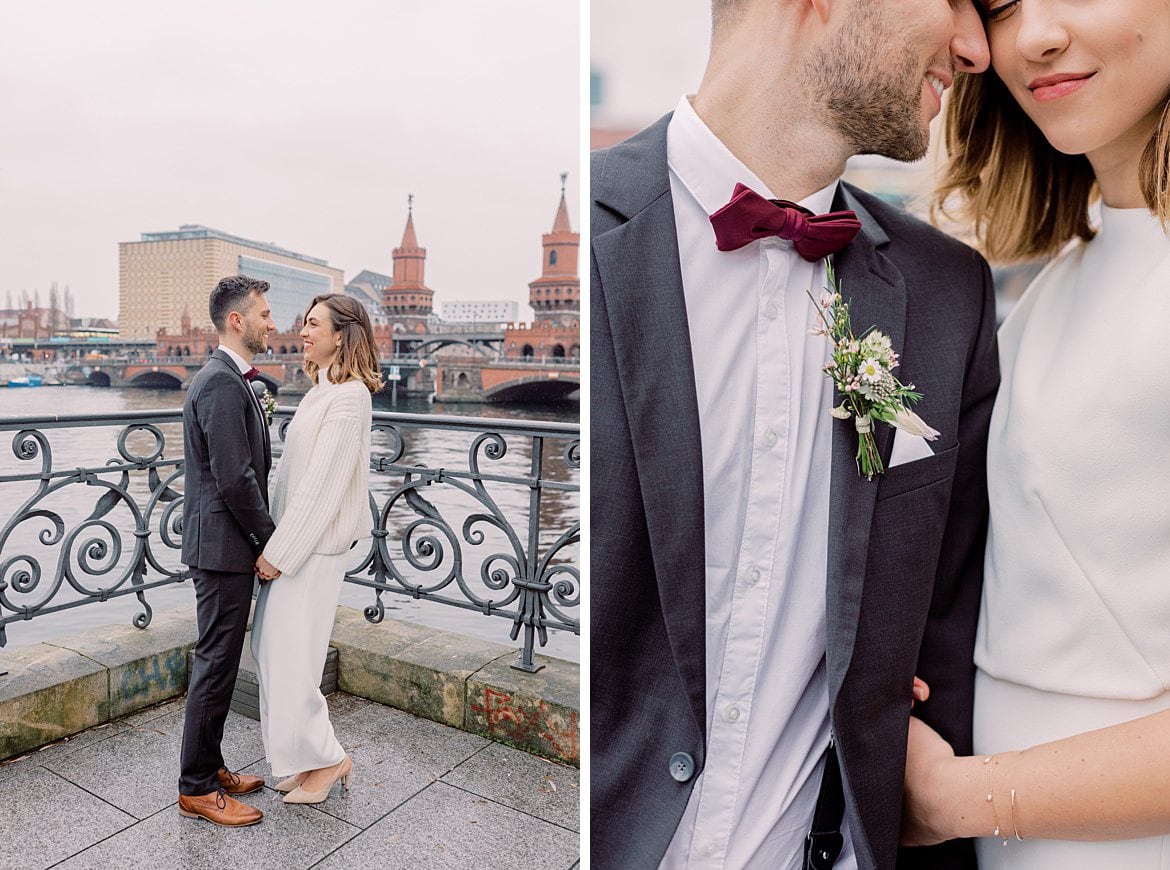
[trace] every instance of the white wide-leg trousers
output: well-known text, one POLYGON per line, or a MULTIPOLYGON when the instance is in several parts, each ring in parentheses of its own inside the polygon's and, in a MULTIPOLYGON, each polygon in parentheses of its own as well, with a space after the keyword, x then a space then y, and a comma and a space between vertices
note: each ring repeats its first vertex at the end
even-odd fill
POLYGON ((319 688, 348 557, 347 553, 333 555, 313 554, 295 575, 282 574, 278 579, 261 586, 254 611, 251 647, 258 669, 262 738, 274 778, 284 778, 306 771, 332 766, 342 761, 345 753, 335 736, 325 699, 319 688))

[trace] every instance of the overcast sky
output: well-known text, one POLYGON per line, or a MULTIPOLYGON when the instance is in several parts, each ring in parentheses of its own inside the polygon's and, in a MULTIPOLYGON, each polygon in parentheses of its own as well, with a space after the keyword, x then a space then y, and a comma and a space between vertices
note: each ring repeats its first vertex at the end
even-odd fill
POLYGON ((603 104, 594 114, 593 122, 616 127, 642 128, 674 108, 682 94, 694 92, 698 88, 706 62, 710 36, 710 0, 592 0, 590 7, 590 35, 589 56, 591 70, 603 77, 603 104))
POLYGON ((324 259, 351 278, 364 268, 390 274, 392 249, 402 239, 408 192, 415 195, 414 217, 420 244, 427 248, 427 284, 436 291, 435 306, 456 299, 517 299, 527 319, 527 283, 541 273, 540 235, 551 229, 560 193, 559 172, 570 171, 568 198, 574 229, 579 230, 579 5, 573 0, 416 0, 247 0, 204 0, 196 4, 137 0, 0 2, 0 293, 39 289, 44 305, 51 281, 72 287, 77 316, 118 315, 118 243, 192 222, 324 259))

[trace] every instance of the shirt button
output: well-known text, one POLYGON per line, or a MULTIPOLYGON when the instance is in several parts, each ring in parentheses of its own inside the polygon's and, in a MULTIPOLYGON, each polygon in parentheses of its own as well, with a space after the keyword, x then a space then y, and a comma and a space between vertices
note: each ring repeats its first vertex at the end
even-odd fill
POLYGON ((729 722, 736 722, 740 719, 741 712, 737 705, 731 705, 726 711, 726 717, 729 722))
POLYGON ((770 428, 766 431, 764 440, 767 446, 770 447, 774 446, 777 442, 778 436, 775 430, 770 428))
POLYGON ((761 577, 761 573, 759 569, 754 567, 748 571, 745 579, 748 585, 754 586, 758 583, 761 577))
POLYGON ((765 310, 766 317, 770 320, 774 320, 778 317, 779 309, 775 303, 769 303, 765 310))

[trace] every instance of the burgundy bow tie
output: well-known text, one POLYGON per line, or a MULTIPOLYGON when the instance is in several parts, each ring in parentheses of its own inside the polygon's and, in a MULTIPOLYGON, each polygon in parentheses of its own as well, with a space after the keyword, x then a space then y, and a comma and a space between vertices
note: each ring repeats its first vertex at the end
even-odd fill
POLYGON ((252 382, 260 373, 260 369, 253 367, 243 374, 243 376, 247 381, 252 382))
POLYGON ((814 262, 845 247, 862 227, 853 211, 847 210, 818 215, 792 202, 766 199, 745 185, 736 183, 731 201, 709 217, 715 231, 717 248, 721 251, 733 251, 761 238, 776 236, 793 242, 796 252, 805 259, 814 262))

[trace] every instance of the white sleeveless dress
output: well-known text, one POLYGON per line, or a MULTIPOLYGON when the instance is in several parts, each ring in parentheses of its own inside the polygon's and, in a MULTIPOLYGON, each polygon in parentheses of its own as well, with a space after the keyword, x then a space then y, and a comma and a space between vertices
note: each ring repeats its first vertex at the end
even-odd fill
MULTIPOLYGON (((976 644, 975 752, 981 755, 1019 749, 1147 715, 1170 707, 1170 241, 1147 209, 1102 209, 1102 232, 1089 244, 1073 243, 1035 281, 1004 324, 999 335, 1003 380, 991 421, 988 460, 991 518, 982 609, 976 644)), ((1170 868, 1170 837, 1095 843, 1033 840, 978 840, 979 868, 1033 870, 1081 868, 1170 868)), ((1017 805, 1026 808, 1028 793, 1017 792, 1017 805)))

